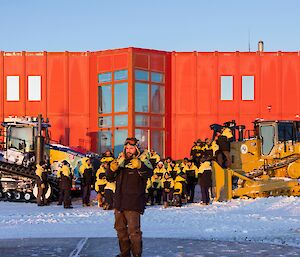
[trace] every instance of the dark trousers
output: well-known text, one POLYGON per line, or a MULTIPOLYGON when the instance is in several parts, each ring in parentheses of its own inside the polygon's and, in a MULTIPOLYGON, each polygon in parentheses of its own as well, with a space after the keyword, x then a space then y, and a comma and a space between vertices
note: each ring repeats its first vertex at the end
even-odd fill
POLYGON ((89 205, 90 203, 91 186, 92 185, 87 184, 87 185, 82 186, 82 196, 83 204, 89 205))
POLYGON ((71 205, 71 189, 61 189, 60 192, 60 198, 62 197, 64 205, 64 207, 70 207, 71 205))
POLYGON ((116 229, 119 241, 120 253, 120 257, 130 257, 130 251, 134 257, 142 257, 142 233, 140 227, 140 213, 135 211, 122 211, 115 210, 115 223, 114 228, 116 229))
POLYGON ((111 210, 113 207, 113 199, 114 195, 113 191, 109 189, 105 189, 104 194, 105 202, 107 205, 107 209, 111 210))
POLYGON ((210 203, 209 190, 210 187, 207 187, 201 186, 201 190, 202 200, 203 203, 208 204, 210 203))
POLYGON ((47 203, 46 197, 45 196, 48 189, 48 186, 47 186, 44 188, 43 188, 40 186, 38 186, 37 202, 38 205, 46 205, 47 203))
POLYGON ((152 188, 148 190, 149 192, 149 196, 151 200, 151 204, 158 203, 156 204, 161 204, 162 190, 163 189, 158 188, 160 189, 156 188, 152 188))
POLYGON ((196 183, 195 183, 192 181, 188 181, 186 188, 187 190, 187 195, 189 198, 188 202, 191 202, 191 204, 194 200, 194 196, 196 183))
POLYGON ((163 196, 163 202, 171 202, 173 199, 173 189, 170 189, 169 193, 168 191, 167 193, 164 189, 162 194, 163 196))

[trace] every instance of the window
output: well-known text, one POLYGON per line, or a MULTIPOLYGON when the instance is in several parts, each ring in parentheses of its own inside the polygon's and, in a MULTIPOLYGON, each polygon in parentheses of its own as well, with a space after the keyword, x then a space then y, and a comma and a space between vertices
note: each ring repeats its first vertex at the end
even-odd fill
POLYGON ((242 76, 242 100, 254 100, 254 76, 242 76))
POLYGON ((148 130, 140 129, 135 129, 135 137, 139 140, 139 144, 142 150, 147 149, 148 147, 148 130))
POLYGON ((98 89, 98 112, 101 113, 111 113, 112 111, 112 92, 111 85, 106 85, 108 86, 99 86, 98 89))
POLYGON ((128 126, 128 115, 115 115, 114 118, 114 123, 115 127, 120 126, 128 126))
POLYGON ((124 143, 128 135, 128 131, 126 130, 115 130, 114 135, 114 140, 115 138, 114 145, 114 154, 116 157, 118 156, 120 152, 122 152, 124 147, 124 143))
POLYGON ((122 80, 127 80, 128 78, 128 71, 126 70, 118 70, 120 71, 115 71, 114 74, 114 79, 115 81, 122 80))
POLYGON ((275 133, 275 129, 272 125, 268 125, 266 126, 262 126, 260 129, 262 149, 262 155, 269 155, 274 146, 275 133))
POLYGON ((163 128, 164 126, 164 118, 161 116, 152 116, 151 119, 151 127, 159 128, 163 128))
POLYGON ((163 156, 164 147, 164 132, 162 131, 151 131, 151 148, 155 149, 156 152, 161 156, 163 156))
POLYGON ((145 115, 136 115, 135 118, 135 126, 142 127, 149 127, 149 116, 145 115))
POLYGON ((163 83, 164 81, 164 77, 162 73, 155 72, 151 72, 151 81, 154 82, 159 83, 163 83))
POLYGON ((164 87, 156 85, 151 85, 151 112, 154 113, 164 113, 164 87))
POLYGON ((141 83, 135 83, 135 111, 138 112, 149 112, 149 105, 148 101, 149 93, 149 84, 141 83))
POLYGON ((114 85, 114 112, 127 112, 128 110, 128 86, 127 82, 125 83, 119 83, 114 85))
POLYGON ((41 76, 28 76, 28 100, 31 101, 40 101, 41 99, 41 76))
POLYGON ((221 100, 233 100, 233 76, 221 76, 221 100))
POLYGON ((98 74, 98 83, 109 82, 113 81, 112 80, 112 73, 110 72, 105 72, 107 73, 102 73, 98 74))
POLYGON ((148 71, 140 70, 135 70, 135 80, 149 81, 149 73, 148 71))
POLYGON ((110 116, 102 116, 104 117, 99 117, 98 124, 99 127, 102 128, 108 128, 112 127, 112 117, 110 116))
POLYGON ((111 150, 112 148, 112 135, 111 131, 99 131, 98 134, 98 149, 99 153, 103 153, 107 150, 111 150))
POLYGON ((7 76, 7 101, 19 101, 19 76, 7 76))

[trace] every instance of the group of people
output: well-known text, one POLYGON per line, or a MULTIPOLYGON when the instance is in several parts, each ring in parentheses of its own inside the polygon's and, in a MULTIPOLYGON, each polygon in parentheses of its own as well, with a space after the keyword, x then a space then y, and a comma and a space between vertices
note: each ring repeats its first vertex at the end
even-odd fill
MULTIPOLYGON (((230 167, 230 158, 229 153, 232 134, 227 130, 222 130, 217 133, 213 141, 206 139, 205 141, 197 140, 191 150, 191 158, 186 158, 181 162, 175 162, 169 157, 163 162, 160 157, 153 149, 148 154, 146 150, 141 155, 137 138, 127 138, 124 144, 124 149, 116 159, 110 151, 106 151, 100 160, 100 166, 94 174, 90 159, 83 159, 80 168, 83 198, 83 206, 90 206, 90 194, 93 186, 97 193, 98 206, 107 209, 114 209, 115 223, 115 227, 119 241, 120 253, 117 257, 126 256, 142 257, 142 242, 141 221, 140 217, 144 212, 146 204, 161 204, 161 198, 165 208, 170 204, 180 206, 184 201, 189 202, 194 202, 195 187, 198 182, 200 183, 202 199, 203 204, 210 204, 210 196, 214 196, 213 187, 212 168, 213 160, 217 160, 222 167, 230 167)), ((59 204, 63 203, 65 208, 71 208, 70 188, 72 185, 72 173, 68 163, 64 161, 57 175, 60 180, 60 189, 59 204)), ((45 190, 46 178, 43 173, 43 163, 40 163, 37 167, 36 173, 37 177, 37 184, 39 185, 38 200, 39 205, 45 204, 42 199, 45 197, 45 190)))

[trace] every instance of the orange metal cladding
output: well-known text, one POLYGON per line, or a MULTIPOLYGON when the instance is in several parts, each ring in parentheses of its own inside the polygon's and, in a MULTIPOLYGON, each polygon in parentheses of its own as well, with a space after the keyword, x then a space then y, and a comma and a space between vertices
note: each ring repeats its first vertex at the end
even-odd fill
POLYGON ((257 118, 270 119, 296 119, 300 113, 300 58, 298 52, 231 52, 227 53, 214 52, 206 53, 204 52, 182 53, 173 52, 172 59, 172 156, 176 159, 189 155, 189 152, 194 140, 200 138, 211 137, 212 133, 209 129, 209 125, 215 123, 221 124, 226 121, 235 119, 238 124, 245 124, 248 129, 252 129, 252 121, 257 118), (229 75, 233 76, 233 100, 221 100, 220 93, 220 76, 229 75), (254 76, 254 100, 242 100, 242 76, 254 76))
MULTIPOLYGON (((134 115, 134 69, 162 72, 165 74, 165 155, 177 159, 188 156, 194 140, 200 138, 211 137, 210 124, 217 123, 221 124, 226 121, 234 119, 240 124, 245 124, 248 129, 252 129, 252 121, 256 118, 273 119, 298 119, 300 114, 300 57, 298 52, 169 52, 136 48, 120 49, 90 52, 0 52, 0 114, 2 120, 9 115, 22 116, 26 115, 35 116, 40 113, 49 118, 52 126, 51 131, 52 139, 63 144, 97 152, 98 148, 98 117, 98 74, 104 72, 128 69, 128 126, 120 129, 128 129, 128 135, 133 137, 135 128, 134 115), (28 76, 41 76, 41 101, 28 101, 28 76), (225 75, 233 76, 233 100, 221 100, 220 78, 225 75), (19 76, 19 101, 7 101, 7 76, 19 76), (242 100, 242 76, 254 76, 254 100, 242 100)), ((112 132, 118 128, 111 127, 112 132)), ((113 97, 112 101, 118 101, 113 97)), ((152 131, 156 129, 149 127, 152 131)))

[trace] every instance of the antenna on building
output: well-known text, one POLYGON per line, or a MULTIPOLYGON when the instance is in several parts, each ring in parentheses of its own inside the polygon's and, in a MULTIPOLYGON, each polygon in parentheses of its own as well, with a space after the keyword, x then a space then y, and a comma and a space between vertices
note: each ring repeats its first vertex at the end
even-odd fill
POLYGON ((250 29, 248 29, 248 51, 250 52, 251 51, 250 44, 250 29))

